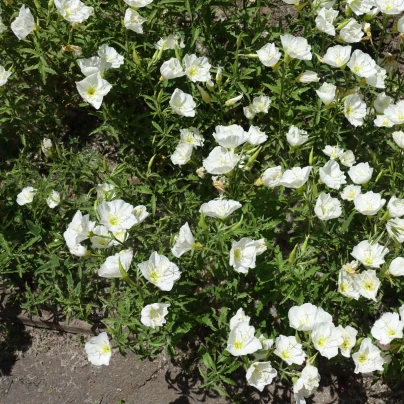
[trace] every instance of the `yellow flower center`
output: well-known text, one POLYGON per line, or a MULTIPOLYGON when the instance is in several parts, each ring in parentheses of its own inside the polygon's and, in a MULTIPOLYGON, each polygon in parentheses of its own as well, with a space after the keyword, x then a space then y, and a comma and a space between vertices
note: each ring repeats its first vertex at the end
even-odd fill
POLYGON ((86 94, 90 97, 94 96, 96 92, 96 90, 94 86, 90 86, 86 91, 86 94))
POLYGON ((118 217, 114 216, 111 216, 108 221, 110 222, 108 223, 112 226, 115 226, 119 224, 119 220, 118 217))
POLYGON ((290 351, 286 350, 285 350, 281 352, 281 355, 283 359, 290 359, 291 357, 291 355, 290 351))
POLYGON ((323 336, 321 336, 317 341, 317 345, 321 348, 325 347, 327 343, 327 339, 323 336))
POLYGON ((105 355, 110 353, 111 351, 111 349, 109 345, 102 345, 100 351, 101 349, 101 353, 105 355))
POLYGON ((199 72, 197 67, 196 66, 192 66, 188 71, 188 75, 191 76, 196 76, 199 72))
POLYGON ((396 331, 395 330, 390 328, 387 333, 387 334, 391 337, 396 335, 396 331))
POLYGON ((364 354, 360 354, 358 358, 359 363, 362 364, 366 362, 367 360, 367 355, 363 353, 364 354))
POLYGON ((236 248, 234 252, 234 257, 235 261, 240 261, 242 257, 242 254, 240 248, 236 248))
POLYGON ((240 350, 244 348, 244 343, 241 341, 235 341, 233 344, 233 346, 236 348, 234 349, 240 350))
POLYGON ((149 276, 150 278, 153 282, 154 283, 158 283, 160 281, 161 277, 161 276, 157 271, 153 270, 150 274, 149 276))
POLYGON ((364 283, 364 289, 369 290, 367 291, 372 291, 374 288, 374 283, 372 281, 368 281, 364 283))

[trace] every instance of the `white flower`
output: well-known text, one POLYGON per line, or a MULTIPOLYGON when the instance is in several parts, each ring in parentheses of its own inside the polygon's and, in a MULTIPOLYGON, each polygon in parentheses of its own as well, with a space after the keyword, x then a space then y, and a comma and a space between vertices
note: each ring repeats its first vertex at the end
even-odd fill
POLYGON ((367 84, 376 88, 383 89, 385 88, 385 80, 387 76, 387 74, 386 70, 377 65, 376 66, 376 74, 366 78, 366 82, 367 84))
POLYGON ((343 342, 341 330, 337 327, 335 327, 333 323, 329 322, 325 323, 320 323, 315 325, 311 333, 311 337, 314 347, 319 351, 321 355, 330 359, 338 355, 338 348, 343 342))
POLYGON ((373 170, 374 169, 369 166, 369 163, 360 163, 358 164, 353 166, 349 168, 348 174, 352 181, 356 184, 365 184, 370 181, 370 180, 372 176, 373 170))
POLYGON ((345 186, 343 190, 340 194, 342 199, 344 200, 353 201, 361 192, 361 186, 351 185, 347 185, 349 186, 345 186))
POLYGON ((401 320, 402 321, 404 322, 404 304, 399 308, 399 312, 401 320))
POLYGON ((198 57, 194 54, 190 55, 185 55, 183 59, 183 63, 185 68, 185 73, 189 79, 193 82, 204 82, 209 81, 211 77, 209 72, 211 65, 206 57, 198 57))
POLYGON ((386 227, 387 231, 391 237, 399 243, 403 243, 404 241, 404 219, 401 219, 396 217, 387 221, 386 227))
POLYGON ((247 140, 248 143, 255 146, 261 144, 266 141, 268 137, 265 132, 261 131, 259 127, 255 126, 250 126, 248 133, 249 136, 247 140))
POLYGON ((386 95, 385 92, 383 92, 379 94, 378 95, 374 101, 374 107, 377 112, 381 114, 384 114, 385 109, 390 105, 392 104, 394 100, 393 99, 392 97, 386 95))
POLYGON ((341 203, 337 198, 332 198, 329 194, 325 193, 321 193, 318 198, 315 206, 314 211, 316 215, 319 219, 324 221, 332 219, 337 218, 342 214, 341 203))
POLYGON ((344 115, 352 125, 357 126, 363 126, 363 118, 367 115, 366 104, 358 94, 351 94, 346 97, 344 103, 344 115))
POLYGON ((344 150, 342 149, 338 146, 334 146, 326 145, 324 149, 322 150, 324 154, 330 157, 330 159, 335 160, 336 160, 341 157, 344 153, 344 150))
POLYGON ((47 205, 52 209, 54 209, 60 202, 60 195, 58 191, 52 190, 49 197, 46 200, 47 205))
MULTIPOLYGON (((299 306, 294 306, 289 309, 288 316, 289 322, 289 326, 299 331, 311 331, 318 322, 319 319, 323 320, 323 313, 321 309, 316 306, 310 303, 305 303, 299 306)), ((332 320, 330 316, 330 321, 332 320)))
POLYGON ((385 262, 384 257, 389 251, 389 249, 377 243, 371 244, 368 240, 364 240, 354 247, 351 255, 357 260, 367 267, 375 268, 379 268, 385 262))
POLYGON ((21 192, 17 195, 16 203, 21 206, 28 204, 32 202, 35 194, 37 190, 30 186, 23 188, 21 192))
POLYGON ((166 61, 164 62, 160 68, 160 72, 164 79, 173 79, 179 77, 181 77, 185 75, 185 73, 182 66, 180 62, 177 58, 173 57, 166 61))
POLYGON ((84 76, 90 76, 94 74, 100 73, 102 74, 106 68, 106 63, 105 59, 102 58, 97 56, 93 56, 93 57, 86 59, 77 59, 77 64, 78 64, 81 71, 84 76))
POLYGON ((115 191, 113 191, 116 187, 112 184, 106 183, 101 183, 103 184, 99 184, 96 186, 97 198, 102 202, 104 201, 107 196, 108 198, 109 199, 113 198, 116 196, 115 191))
POLYGON ((346 357, 350 357, 351 349, 355 346, 356 342, 356 338, 358 331, 354 328, 350 326, 346 326, 345 328, 341 326, 337 327, 340 329, 343 341, 340 345, 339 347, 341 351, 341 354, 346 357))
POLYGON ((254 118, 256 114, 253 109, 253 107, 254 106, 250 105, 246 107, 243 107, 243 111, 246 118, 248 119, 252 119, 254 118))
POLYGON ((193 97, 189 94, 185 93, 181 90, 177 88, 174 91, 172 95, 169 103, 171 107, 177 114, 188 117, 195 117, 195 110, 196 104, 193 99, 193 97))
POLYGON ((346 178, 345 174, 341 170, 339 164, 334 160, 329 160, 324 166, 319 169, 320 178, 322 182, 332 189, 340 189, 341 185, 346 184, 346 178))
POLYGON ((220 125, 215 127, 215 131, 213 134, 213 136, 220 146, 228 148, 234 148, 239 146, 246 142, 249 138, 249 134, 239 125, 234 124, 229 126, 224 126, 220 125))
POLYGON ((389 202, 387 206, 389 213, 390 216, 394 218, 404 216, 404 199, 399 199, 394 196, 392 196, 389 201, 389 202))
POLYGON ((85 345, 85 350, 88 356, 88 360, 93 364, 97 366, 105 365, 109 365, 109 363, 111 356, 111 349, 108 337, 106 332, 102 332, 97 336, 91 337, 89 341, 85 345))
POLYGON ((193 249, 195 243, 193 235, 187 222, 180 228, 179 235, 175 237, 175 244, 171 250, 173 255, 178 258, 182 256, 185 253, 193 249))
POLYGON ((298 167, 295 167, 284 172, 281 179, 280 184, 288 188, 292 188, 297 189, 304 185, 307 181, 309 177, 312 166, 307 166, 302 168, 298 167))
POLYGON ((236 210, 243 206, 239 202, 232 200, 216 199, 218 200, 213 200, 206 203, 202 204, 199 211, 204 213, 205 217, 206 216, 223 219, 227 217, 236 210))
POLYGON ((112 243, 112 239, 110 234, 106 227, 102 225, 100 225, 95 227, 92 231, 93 235, 91 238, 92 246, 93 248, 102 249, 109 248, 112 243))
POLYGON ((300 365, 304 362, 306 355, 302 349, 302 345, 298 342, 294 336, 287 336, 281 335, 276 338, 275 343, 276 348, 273 353, 278 356, 283 360, 289 365, 296 364, 300 365))
POLYGON ((143 205, 137 205, 133 210, 133 212, 132 212, 136 219, 136 225, 138 225, 142 222, 148 217, 149 213, 147 212, 147 208, 143 205))
POLYGON ((339 273, 338 282, 338 292, 342 294, 343 296, 357 300, 358 300, 360 295, 358 285, 356 279, 357 274, 352 274, 347 272, 342 268, 339 273))
POLYGON ((20 9, 18 17, 11 23, 11 28, 13 32, 19 40, 23 39, 33 31, 35 27, 35 22, 31 12, 29 8, 28 8, 23 4, 20 9))
POLYGON ((371 56, 365 53, 358 49, 353 52, 351 56, 350 60, 347 66, 349 67, 351 71, 357 75, 357 76, 367 78, 377 74, 376 68, 376 63, 371 57, 371 56))
POLYGON ((130 8, 128 8, 125 13, 124 20, 124 24, 126 28, 131 30, 137 33, 141 34, 143 33, 143 29, 142 25, 147 19, 142 17, 138 12, 130 8))
POLYGON ((309 137, 307 134, 307 131, 300 129, 296 126, 292 125, 289 129, 288 133, 286 135, 287 141, 292 147, 296 147, 302 145, 308 141, 309 137))
POLYGON ((404 132, 400 131, 396 131, 392 133, 392 135, 393 139, 397 146, 403 149, 404 149, 404 132))
POLYGON ((255 330, 253 326, 250 326, 248 322, 244 321, 238 323, 231 331, 227 342, 227 346, 226 350, 235 356, 245 355, 253 353, 262 348, 261 342, 254 336, 255 330))
POLYGON ((350 150, 348 150, 346 151, 340 155, 340 160, 341 164, 347 167, 352 167, 355 163, 356 162, 354 153, 350 150))
POLYGON ((246 274, 250 268, 255 268, 255 263, 257 254, 255 241, 249 238, 241 238, 238 242, 234 241, 232 243, 232 247, 230 251, 230 256, 229 265, 233 266, 236 272, 246 274))
POLYGON ((261 96, 253 98, 253 102, 250 106, 253 112, 256 113, 268 113, 268 109, 272 101, 271 101, 269 97, 261 95, 261 96))
POLYGON ((46 157, 50 157, 52 153, 52 149, 53 145, 52 140, 47 138, 44 138, 41 143, 41 147, 42 151, 46 157))
POLYGON ((171 34, 166 37, 161 38, 155 45, 155 48, 160 50, 174 49, 178 49, 186 47, 183 41, 183 40, 179 35, 175 34, 171 34))
POLYGON ((302 83, 306 83, 319 82, 320 80, 320 78, 316 72, 312 71, 305 71, 301 73, 300 73, 298 77, 297 76, 296 81, 302 83))
POLYGON ((154 1, 152 0, 124 0, 129 6, 137 8, 141 8, 146 6, 152 3, 154 1))
POLYGON ((371 216, 376 214, 384 205, 386 201, 385 199, 382 199, 380 194, 370 191, 366 193, 357 195, 354 200, 355 209, 359 212, 365 215, 371 216))
POLYGON ((356 275, 355 280, 358 288, 359 294, 363 297, 376 301, 376 296, 380 285, 380 281, 377 276, 375 270, 366 270, 356 275))
POLYGON ((346 65, 350 58, 352 48, 350 45, 346 46, 337 45, 332 47, 328 48, 326 54, 322 57, 322 62, 327 64, 331 66, 340 68, 346 65))
POLYGON ((404 16, 402 16, 397 22, 397 28, 398 32, 403 33, 404 33, 404 16))
POLYGON ((120 55, 116 50, 116 49, 106 44, 104 44, 99 47, 98 52, 99 57, 103 59, 107 62, 109 68, 110 67, 115 68, 119 68, 124 62, 124 56, 120 55))
POLYGON ((113 256, 109 256, 106 260, 100 267, 97 274, 101 277, 110 278, 121 278, 122 276, 120 268, 122 268, 127 273, 129 269, 133 258, 133 251, 129 249, 127 250, 123 250, 113 256))
POLYGON ((79 257, 83 257, 87 255, 87 247, 83 246, 80 244, 76 244, 74 247, 70 248, 69 249, 69 250, 71 254, 79 257))
POLYGON ((303 60, 312 60, 311 47, 308 43, 306 38, 300 37, 296 37, 290 34, 286 34, 280 36, 283 48, 286 54, 287 54, 292 58, 303 60))
POLYGON ((166 323, 165 317, 168 313, 168 307, 170 307, 170 304, 158 303, 154 303, 145 306, 141 312, 141 323, 148 327, 154 328, 162 326, 166 323))
POLYGON ((65 239, 67 245, 70 249, 74 249, 80 242, 86 240, 89 236, 90 231, 94 228, 95 222, 91 222, 89 219, 89 214, 83 216, 81 212, 77 211, 72 220, 69 224, 67 229, 63 235, 65 239))
POLYGON ((226 106, 231 106, 238 102, 239 101, 243 98, 243 94, 241 94, 233 98, 227 100, 225 103, 226 106))
POLYGON ((226 148, 221 146, 217 146, 212 150, 207 158, 203 160, 203 167, 211 174, 225 174, 231 171, 237 164, 240 160, 240 156, 234 153, 234 149, 229 150, 226 148))
POLYGON ((249 323, 250 319, 250 317, 246 315, 243 309, 244 308, 239 308, 236 313, 230 320, 229 324, 230 330, 234 330, 233 329, 237 324, 241 322, 245 322, 249 323))
POLYGON ((317 368, 311 365, 308 365, 302 370, 301 377, 297 379, 293 387, 294 397, 297 404, 306 404, 305 398, 307 398, 315 392, 319 386, 320 376, 317 368))
POLYGON ((112 200, 114 201, 105 202, 99 205, 97 209, 100 217, 100 223, 104 225, 108 230, 112 232, 116 232, 124 230, 129 229, 139 222, 133 214, 133 209, 134 209, 132 205, 122 200, 112 200))
POLYGON ((256 387, 261 393, 267 384, 268 386, 277 375, 277 371, 271 366, 271 362, 254 362, 248 369, 246 374, 247 384, 256 387))
POLYGON ((402 339, 403 335, 404 322, 400 321, 399 314, 395 313, 387 312, 382 315, 374 324, 371 330, 372 336, 382 344, 385 345, 389 344, 393 339, 402 339))
POLYGON ((262 349, 261 349, 257 351, 253 354, 255 358, 255 359, 260 360, 266 358, 270 350, 274 343, 273 339, 270 339, 266 338, 262 333, 258 338, 262 345, 262 349))
POLYGON ((177 146, 174 152, 171 156, 170 158, 173 164, 176 165, 183 165, 187 163, 188 163, 191 158, 193 149, 193 146, 189 143, 180 142, 177 146))
POLYGON ((271 67, 278 63, 281 57, 281 54, 278 48, 272 43, 268 43, 256 52, 258 56, 260 61, 267 67, 271 67))
POLYGON ((277 167, 273 167, 266 169, 262 175, 262 181, 264 185, 270 188, 274 188, 277 186, 279 186, 283 175, 283 171, 281 166, 275 166, 277 167))
POLYGON ((77 90, 84 100, 92 105, 95 109, 99 109, 102 103, 104 96, 108 94, 112 87, 110 83, 103 79, 102 78, 100 73, 95 73, 76 83, 77 90))
POLYGON ((89 7, 87 6, 79 0, 54 0, 54 3, 61 16, 67 21, 72 22, 81 23, 86 20, 92 15, 94 11, 93 7, 89 7))
POLYGON ((316 91, 317 95, 326 106, 330 105, 335 99, 336 93, 336 86, 332 84, 328 83, 323 83, 316 91))
POLYGON ((391 104, 384 110, 384 114, 394 123, 396 124, 400 124, 400 125, 404 123, 404 100, 400 100, 402 101, 399 101, 395 104, 391 104))
POLYGON ((404 1, 402 0, 374 0, 374 2, 377 8, 384 14, 391 15, 395 15, 399 14, 404 11, 404 1))
POLYGON ((181 142, 191 144, 193 148, 202 147, 204 143, 204 139, 197 128, 195 127, 189 127, 191 128, 184 129, 180 129, 181 138, 181 142))
POLYGON ((7 72, 3 66, 0 66, 0 86, 2 86, 6 84, 10 75, 13 73, 9 71, 8 70, 7 72))
POLYGON ((348 4, 350 9, 357 15, 362 15, 367 13, 371 10, 374 5, 374 1, 372 0, 347 0, 347 4, 348 4))
POLYGON ((372 343, 370 338, 364 338, 361 343, 359 350, 351 356, 355 363, 355 373, 368 373, 377 370, 383 371, 383 365, 385 361, 381 355, 381 351, 372 343))
POLYGON ((157 252, 153 252, 148 260, 138 264, 138 267, 145 278, 161 290, 166 291, 170 291, 173 287, 174 283, 179 279, 181 274, 177 265, 171 262, 168 258, 163 255, 159 255, 157 252))
POLYGON ((316 25, 317 29, 329 35, 335 36, 335 29, 333 25, 335 18, 338 16, 339 12, 330 8, 330 9, 324 7, 317 11, 317 16, 315 20, 316 25))
POLYGON ((340 36, 345 42, 350 43, 355 43, 360 42, 362 37, 364 36, 364 32, 362 30, 362 26, 355 19, 351 18, 347 24, 340 30, 340 36))

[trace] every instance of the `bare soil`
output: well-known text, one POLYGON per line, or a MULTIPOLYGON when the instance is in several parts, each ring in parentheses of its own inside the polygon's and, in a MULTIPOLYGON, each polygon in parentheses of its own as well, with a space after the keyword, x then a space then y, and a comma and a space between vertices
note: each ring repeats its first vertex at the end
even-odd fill
MULTIPOLYGON (((221 397, 216 393, 209 393, 199 388, 202 383, 198 372, 187 372, 173 364, 167 356, 160 354, 156 360, 140 362, 133 354, 121 355, 115 348, 109 366, 95 367, 88 362, 84 349, 84 344, 90 337, 61 333, 17 325, 8 325, 9 332, 0 334, 0 404, 182 404, 199 403, 216 404, 239 403, 257 404, 270 403, 284 404, 294 402, 290 389, 278 380, 261 393, 245 384, 243 370, 238 376, 236 388, 229 392, 232 399, 221 397)), ((329 404, 333 403, 348 404, 404 404, 404 394, 402 390, 395 391, 379 382, 372 386, 372 377, 365 377, 349 374, 342 378, 329 373, 322 373, 322 386, 312 398, 307 400, 308 404, 329 404)))

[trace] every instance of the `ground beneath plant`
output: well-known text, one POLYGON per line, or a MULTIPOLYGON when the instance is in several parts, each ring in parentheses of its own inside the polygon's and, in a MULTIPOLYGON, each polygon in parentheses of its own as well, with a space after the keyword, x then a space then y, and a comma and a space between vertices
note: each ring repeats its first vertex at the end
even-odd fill
MULTIPOLYGON (((245 385, 243 371, 236 380, 238 387, 230 392, 232 399, 225 398, 213 393, 207 393, 199 388, 202 382, 197 371, 187 372, 176 366, 163 354, 153 361, 139 362, 134 354, 128 353, 125 357, 115 350, 109 366, 95 367, 88 362, 83 346, 89 337, 70 334, 65 334, 18 325, 12 325, 13 329, 6 338, 0 336, 0 404, 7 404, 178 404, 203 403, 211 404, 244 403, 252 404, 271 403, 285 404, 294 402, 291 391, 280 382, 274 383, 261 394, 255 389, 245 385)), ((343 378, 326 373, 323 377, 323 385, 308 403, 322 404, 331 403, 358 404, 370 403, 375 404, 404 404, 404 391, 392 389, 380 382, 372 385, 372 378, 353 375, 343 378)))

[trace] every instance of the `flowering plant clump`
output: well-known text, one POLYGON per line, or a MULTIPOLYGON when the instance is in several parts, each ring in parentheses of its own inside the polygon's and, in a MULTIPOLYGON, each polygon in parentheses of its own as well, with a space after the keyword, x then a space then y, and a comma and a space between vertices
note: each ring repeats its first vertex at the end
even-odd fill
POLYGON ((7 1, 1 7, 0 126, 0 284, 11 300, 31 315, 57 310, 58 317, 96 322, 105 330, 84 345, 91 364, 109 365, 113 346, 152 358, 163 350, 175 357, 184 348, 198 364, 204 387, 231 396, 241 371, 243 383, 260 392, 280 380, 287 380, 298 404, 303 403, 320 387, 322 370, 328 363, 356 372, 402 381, 404 362, 404 132, 403 23, 404 1, 257 1, 126 0, 114 3, 103 0, 28 0, 24 3, 7 1), (277 7, 287 18, 270 14, 277 7))

